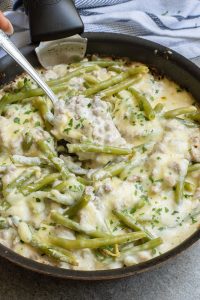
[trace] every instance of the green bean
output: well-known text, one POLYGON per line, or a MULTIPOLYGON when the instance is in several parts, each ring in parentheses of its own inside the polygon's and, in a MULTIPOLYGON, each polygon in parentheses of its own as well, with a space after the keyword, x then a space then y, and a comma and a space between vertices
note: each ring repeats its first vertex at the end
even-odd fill
POLYGON ((126 71, 121 74, 118 75, 110 78, 106 80, 101 82, 93 87, 90 88, 85 91, 84 94, 87 97, 95 94, 110 87, 123 81, 129 77, 136 75, 139 73, 145 73, 148 71, 147 67, 142 66, 138 66, 136 67, 132 67, 130 68, 126 71))
POLYGON ((61 192, 64 192, 68 187, 69 189, 69 182, 67 181, 62 181, 62 182, 53 187, 53 189, 57 190, 61 192))
POLYGON ((52 125, 51 125, 54 118, 54 117, 48 106, 47 101, 42 97, 36 97, 38 98, 34 98, 34 100, 32 102, 33 106, 38 109, 38 110, 40 114, 42 119, 44 120, 45 126, 48 129, 46 130, 50 130, 52 127, 52 125))
POLYGON ((122 256, 129 254, 133 254, 137 252, 145 251, 153 249, 161 245, 162 243, 163 245, 163 241, 162 238, 158 237, 158 238, 153 239, 140 245, 129 248, 126 252, 126 248, 123 249, 122 252, 123 250, 122 256))
POLYGON ((38 157, 30 157, 19 155, 14 155, 12 156, 11 157, 11 161, 16 164, 19 164, 29 166, 42 166, 47 165, 47 164, 46 160, 38 157))
POLYGON ((69 240, 62 238, 53 236, 49 238, 52 244, 56 246, 61 247, 65 249, 82 249, 87 248, 92 249, 96 249, 107 246, 117 244, 129 243, 143 238, 147 235, 143 232, 132 232, 134 233, 129 233, 121 235, 109 237, 102 238, 86 239, 73 240, 69 240))
POLYGON ((134 161, 132 161, 124 167, 124 168, 120 174, 120 179, 122 180, 126 180, 128 177, 129 176, 131 175, 132 170, 136 168, 141 165, 144 160, 145 159, 140 158, 142 159, 138 159, 134 161))
MULTIPOLYGON (((199 128, 199 125, 196 123, 190 120, 183 119, 178 117, 175 118, 175 119, 180 122, 187 127, 192 128, 199 128)), ((188 118, 188 115, 187 116, 188 118)))
MULTIPOLYGON (((13 93, 5 94, 0 100, 0 115, 3 112, 6 106, 6 105, 18 102, 24 99, 39 96, 44 96, 45 94, 45 92, 40 88, 37 88, 33 89, 19 92, 17 93, 13 93)), ((65 85, 67 84, 62 84, 60 85, 59 85, 51 87, 51 88, 54 93, 58 93, 64 90, 66 90, 69 88, 65 85)))
POLYGON ((47 199, 62 205, 67 206, 71 205, 74 203, 75 197, 71 197, 73 196, 68 193, 69 194, 63 194, 56 190, 52 187, 51 188, 47 187, 45 187, 45 191, 38 190, 38 191, 32 193, 32 194, 26 196, 29 196, 30 203, 31 206, 32 204, 33 199, 38 199, 43 201, 47 199))
POLYGON ((33 139, 32 135, 28 132, 26 132, 23 139, 22 143, 22 147, 24 151, 28 151, 31 147, 33 143, 33 139))
POLYGON ((83 77, 86 82, 92 85, 98 84, 99 82, 99 81, 96 77, 89 74, 85 74, 83 77))
POLYGON ((67 228, 77 232, 82 233, 94 238, 98 238, 102 237, 111 236, 108 234, 100 231, 94 230, 89 230, 86 228, 85 228, 76 222, 72 220, 67 217, 62 215, 55 211, 52 211, 51 213, 51 217, 52 221, 56 222, 58 224, 62 225, 67 228))
POLYGON ((196 218, 200 213, 200 209, 199 204, 198 206, 191 210, 191 211, 183 220, 183 222, 187 222, 191 220, 193 222, 191 223, 196 223, 195 217, 196 218))
POLYGON ((200 171, 200 163, 195 163, 197 164, 193 164, 188 167, 188 173, 196 171, 200 171))
POLYGON ((93 185, 93 181, 87 179, 79 176, 77 177, 77 181, 86 186, 90 186, 93 185))
POLYGON ((55 150, 51 149, 48 143, 49 142, 47 142, 43 140, 39 140, 38 139, 37 144, 39 148, 45 155, 49 160, 53 160, 51 159, 57 156, 57 152, 56 154, 55 150))
POLYGON ((132 214, 136 212, 138 210, 142 208, 146 205, 146 201, 144 199, 140 199, 133 207, 130 212, 132 214))
POLYGON ((116 155, 125 155, 132 154, 134 150, 133 149, 116 147, 106 145, 90 144, 67 144, 68 149, 69 153, 88 152, 100 153, 116 155))
POLYGON ((29 194, 37 191, 40 190, 46 186, 50 185, 51 184, 60 177, 60 174, 56 173, 52 173, 54 174, 49 174, 41 178, 36 182, 31 184, 31 185, 21 187, 21 191, 24 195, 28 195, 29 194))
POLYGON ((184 186, 185 189, 190 192, 194 192, 196 188, 195 184, 194 184, 190 182, 185 181, 184 186))
POLYGON ((159 114, 163 109, 164 107, 165 106, 161 103, 157 103, 155 107, 154 108, 155 113, 159 114))
POLYGON ((91 196, 84 193, 80 199, 73 205, 67 209, 66 213, 65 211, 65 215, 66 215, 71 218, 75 216, 80 210, 86 206, 87 206, 87 205, 91 199, 91 196))
POLYGON ((71 252, 60 248, 55 247, 49 244, 41 242, 37 239, 33 238, 31 242, 30 243, 32 247, 36 248, 41 252, 52 258, 62 262, 65 262, 75 266, 78 266, 78 263, 76 259, 71 252))
POLYGON ((0 201, 0 211, 5 211, 11 207, 10 203, 5 200, 4 199, 1 203, 0 201))
POLYGON ((5 229, 10 227, 10 226, 7 219, 2 217, 0 217, 0 229, 5 229))
POLYGON ((112 71, 119 74, 120 73, 124 71, 120 68, 114 65, 109 67, 108 66, 108 71, 112 71))
POLYGON ((135 231, 142 231, 146 233, 146 237, 148 240, 153 238, 152 234, 145 229, 140 227, 140 226, 135 224, 134 220, 129 216, 121 212, 115 210, 114 212, 113 210, 113 213, 119 220, 120 221, 125 225, 135 231))
POLYGON ((52 150, 47 142, 42 140, 38 140, 37 143, 37 144, 39 148, 44 154, 51 162, 58 171, 61 172, 62 175, 65 179, 70 177, 72 175, 66 167, 63 160, 59 158, 55 155, 58 155, 52 150))
POLYGON ((145 115, 146 116, 148 120, 153 120, 155 117, 155 112, 152 107, 150 103, 145 96, 141 94, 136 90, 132 87, 131 88, 130 86, 129 91, 132 93, 139 103, 140 109, 144 111, 145 115))
POLYGON ((120 61, 104 60, 97 60, 93 61, 84 61, 76 63, 74 63, 70 65, 71 67, 86 66, 91 66, 95 65, 93 66, 107 67, 119 65, 123 65, 124 63, 120 61))
POLYGON ((104 179, 108 177, 111 177, 119 175, 130 162, 124 161, 117 163, 113 163, 108 165, 103 168, 98 170, 91 175, 91 178, 96 181, 104 179))
POLYGON ((200 112, 198 112, 194 113, 196 112, 189 114, 186 116, 194 121, 200 122, 200 112))
POLYGON ((7 185, 3 192, 4 196, 5 196, 15 188, 19 188, 26 182, 34 175, 36 171, 34 170, 28 170, 24 172, 23 171, 21 175, 20 175, 10 183, 7 185))
POLYGON ((58 191, 66 193, 67 191, 67 195, 72 195, 70 196, 75 199, 79 199, 82 195, 84 189, 84 185, 78 181, 78 178, 76 178, 76 179, 72 177, 73 181, 71 180, 67 180, 63 181, 55 186, 53 186, 53 189, 58 191), (74 196, 71 196, 73 195, 74 193, 74 196))
POLYGON ((180 115, 182 115, 192 113, 196 111, 197 111, 196 107, 192 106, 186 106, 188 107, 183 107, 168 111, 163 114, 164 117, 167 118, 174 118, 180 115))
MULTIPOLYGON (((64 159, 65 166, 67 167, 69 171, 77 175, 86 175, 88 171, 88 170, 81 167, 74 162, 67 159, 64 159)), ((66 147, 65 150, 67 150, 66 147)))
POLYGON ((120 83, 113 86, 112 87, 105 90, 98 95, 103 98, 112 96, 113 95, 120 92, 120 91, 124 90, 128 88, 132 85, 139 81, 142 78, 140 77, 134 77, 136 78, 131 78, 123 81, 120 83))
POLYGON ((175 200, 177 204, 181 202, 179 201, 181 201, 183 197, 183 193, 184 187, 185 176, 183 176, 181 175, 178 180, 175 187, 175 200))
POLYGON ((77 69, 68 73, 66 76, 56 79, 48 81, 47 84, 51 87, 59 85, 67 82, 71 79, 75 77, 77 77, 83 74, 94 70, 97 69, 97 65, 96 64, 92 64, 90 65, 84 66, 77 69))

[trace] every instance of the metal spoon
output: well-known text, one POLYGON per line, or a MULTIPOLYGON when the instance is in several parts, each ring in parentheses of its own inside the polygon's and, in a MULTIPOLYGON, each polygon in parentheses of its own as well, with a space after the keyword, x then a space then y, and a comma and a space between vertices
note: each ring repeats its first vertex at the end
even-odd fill
POLYGON ((0 47, 1 47, 18 63, 31 77, 42 89, 49 98, 51 99, 52 103, 55 103, 57 101, 57 97, 43 80, 40 76, 26 59, 21 53, 10 40, 5 33, 1 30, 0 31, 0 47))

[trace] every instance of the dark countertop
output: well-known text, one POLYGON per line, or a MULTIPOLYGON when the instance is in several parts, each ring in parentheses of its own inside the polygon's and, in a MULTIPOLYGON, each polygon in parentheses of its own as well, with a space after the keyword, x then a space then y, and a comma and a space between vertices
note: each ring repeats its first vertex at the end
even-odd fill
POLYGON ((20 268, 0 258, 0 300, 13 300, 17 299, 22 300, 36 299, 43 300, 62 300, 66 299, 75 300, 113 300, 133 300, 183 300, 200 299, 200 257, 199 253, 200 249, 200 241, 180 255, 168 261, 159 267, 151 271, 131 277, 114 281, 94 282, 67 281, 43 276, 20 268))

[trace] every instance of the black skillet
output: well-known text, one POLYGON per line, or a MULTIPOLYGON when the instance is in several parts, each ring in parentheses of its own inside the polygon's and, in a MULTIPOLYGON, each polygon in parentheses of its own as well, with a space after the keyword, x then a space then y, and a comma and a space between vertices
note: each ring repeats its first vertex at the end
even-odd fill
MULTIPOLYGON (((195 65, 182 56, 171 50, 170 49, 149 41, 140 38, 117 34, 107 33, 85 33, 83 36, 88 38, 87 54, 112 55, 122 57, 128 57, 132 60, 142 62, 146 64, 161 75, 165 75, 190 92, 198 103, 200 100, 200 69, 195 65)), ((110 270, 96 271, 79 271, 63 269, 39 263, 19 255, 0 244, 0 256, 20 266, 36 272, 51 276, 58 277, 65 279, 88 280, 97 280, 114 279, 133 275, 150 269, 175 256, 190 246, 200 238, 200 228, 196 232, 175 248, 159 256, 148 261, 133 266, 110 270)), ((13 80, 16 76, 21 74, 23 71, 9 56, 5 56, 0 61, 0 78, 1 84, 6 84, 13 80)), ((31 45, 20 50, 34 67, 38 67, 39 63, 34 52, 35 45, 31 45)))

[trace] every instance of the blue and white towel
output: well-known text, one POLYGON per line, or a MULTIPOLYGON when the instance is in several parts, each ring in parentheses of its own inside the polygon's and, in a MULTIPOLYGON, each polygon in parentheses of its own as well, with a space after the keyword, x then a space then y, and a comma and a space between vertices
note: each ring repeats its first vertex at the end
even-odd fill
MULTIPOLYGON (((159 43, 169 47, 180 53, 188 58, 200 63, 200 0, 194 0, 129 0, 74 0, 85 25, 85 31, 89 31, 114 32, 142 37, 159 43)), ((27 18, 23 12, 19 10, 7 13, 15 27, 16 34, 12 37, 18 47, 23 46, 29 42, 28 23, 27 18)))

